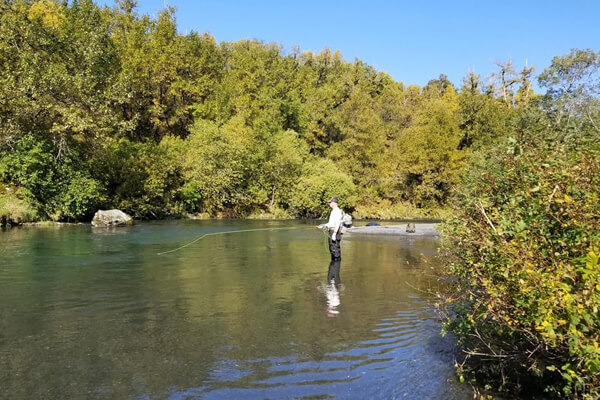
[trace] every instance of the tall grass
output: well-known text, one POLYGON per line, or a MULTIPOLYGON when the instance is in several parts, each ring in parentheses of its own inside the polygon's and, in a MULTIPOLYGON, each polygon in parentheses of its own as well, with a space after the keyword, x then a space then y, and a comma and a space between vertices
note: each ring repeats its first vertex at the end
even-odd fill
POLYGON ((38 217, 36 210, 22 197, 17 189, 0 185, 0 225, 4 226, 9 225, 9 226, 23 224, 21 223, 35 221, 38 217))

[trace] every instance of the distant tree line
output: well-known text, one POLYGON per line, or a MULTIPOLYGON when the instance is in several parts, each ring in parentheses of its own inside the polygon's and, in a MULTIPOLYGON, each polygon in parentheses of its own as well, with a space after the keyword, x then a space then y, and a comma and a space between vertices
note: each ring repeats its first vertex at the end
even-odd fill
POLYGON ((97 208, 119 208, 140 218, 157 218, 198 213, 214 216, 246 216, 263 213, 276 216, 315 217, 325 212, 324 200, 333 195, 340 197, 342 206, 364 217, 395 217, 438 214, 448 206, 449 194, 463 172, 466 158, 475 150, 515 131, 514 113, 529 106, 534 96, 531 83, 533 67, 516 72, 511 62, 498 63, 499 71, 487 80, 470 72, 458 89, 443 75, 422 87, 400 83, 360 61, 346 62, 339 52, 285 52, 277 45, 248 40, 218 44, 210 34, 178 34, 173 7, 164 8, 155 18, 138 13, 135 0, 118 0, 113 7, 100 7, 91 0, 59 1, 3 0, 0 10, 0 180, 6 189, 0 196, 0 208, 32 217, 65 221, 87 220, 97 208))

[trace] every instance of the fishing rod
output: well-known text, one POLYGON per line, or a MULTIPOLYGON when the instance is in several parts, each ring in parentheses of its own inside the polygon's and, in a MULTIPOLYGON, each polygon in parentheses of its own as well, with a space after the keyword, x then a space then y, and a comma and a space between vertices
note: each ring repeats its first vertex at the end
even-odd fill
POLYGON ((174 249, 162 252, 157 253, 157 255, 162 255, 178 251, 195 243, 206 237, 211 236, 224 235, 229 234, 246 232, 265 231, 283 230, 304 229, 312 229, 315 227, 309 226, 297 226, 293 227, 273 228, 264 228, 250 229, 230 231, 209 233, 200 235, 192 241, 174 249))

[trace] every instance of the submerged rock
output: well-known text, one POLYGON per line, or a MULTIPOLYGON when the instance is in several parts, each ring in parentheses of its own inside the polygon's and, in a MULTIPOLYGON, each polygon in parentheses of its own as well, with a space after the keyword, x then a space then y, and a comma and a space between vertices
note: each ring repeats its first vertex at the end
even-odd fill
POLYGON ((133 224, 133 219, 128 215, 120 210, 115 209, 111 210, 98 210, 94 216, 92 220, 92 226, 125 226, 133 224))

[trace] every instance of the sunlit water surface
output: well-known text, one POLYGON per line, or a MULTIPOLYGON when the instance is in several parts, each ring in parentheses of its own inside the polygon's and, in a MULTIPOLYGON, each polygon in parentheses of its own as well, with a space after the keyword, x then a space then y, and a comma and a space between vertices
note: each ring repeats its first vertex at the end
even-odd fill
POLYGON ((206 237, 178 251, 162 255, 156 254, 179 247, 206 233, 265 228, 297 227, 299 222, 231 221, 175 221, 138 224, 130 228, 96 229, 86 225, 54 227, 26 227, 0 232, 0 399, 276 399, 299 398, 322 399, 471 399, 468 388, 455 382, 452 341, 439 337, 440 327, 431 308, 427 291, 436 285, 438 240, 346 235, 342 243, 341 284, 328 284, 329 256, 324 234, 306 224, 300 229, 245 232, 206 237))

